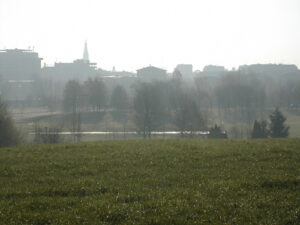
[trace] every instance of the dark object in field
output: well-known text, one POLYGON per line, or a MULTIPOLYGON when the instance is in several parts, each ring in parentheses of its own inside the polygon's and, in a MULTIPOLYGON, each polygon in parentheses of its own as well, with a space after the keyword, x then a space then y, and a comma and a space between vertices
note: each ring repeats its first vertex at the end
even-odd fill
POLYGON ((285 125, 286 118, 277 107, 274 112, 269 116, 270 118, 271 123, 270 126, 270 137, 275 138, 285 138, 289 136, 289 127, 285 125))
POLYGON ((0 147, 5 147, 19 144, 21 140, 20 134, 15 126, 15 124, 7 108, 7 106, 0 98, 0 147))
POLYGON ((260 122, 256 120, 254 122, 253 129, 251 135, 252 138, 267 138, 268 136, 267 122, 266 121, 262 121, 260 122))
POLYGON ((35 135, 34 142, 37 144, 51 144, 60 143, 62 140, 62 138, 60 134, 61 130, 60 128, 47 128, 49 127, 40 128, 37 124, 35 127, 35 135))
POLYGON ((220 127, 217 125, 213 126, 215 127, 210 128, 208 136, 208 138, 217 139, 227 139, 228 137, 226 131, 222 131, 221 127, 220 127))

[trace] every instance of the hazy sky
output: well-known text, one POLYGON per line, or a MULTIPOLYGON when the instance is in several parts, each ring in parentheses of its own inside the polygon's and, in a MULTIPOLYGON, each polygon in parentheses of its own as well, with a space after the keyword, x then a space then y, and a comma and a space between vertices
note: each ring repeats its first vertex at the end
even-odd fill
POLYGON ((204 65, 210 64, 223 65, 228 68, 235 67, 242 64, 263 63, 283 63, 296 64, 300 68, 300 0, 137 0, 0 0, 0 48, 27 48, 31 45, 44 58, 43 62, 50 64, 56 62, 69 62, 82 57, 84 41, 88 41, 90 60, 98 63, 99 68, 110 69, 115 65, 117 70, 127 70, 134 71, 149 64, 167 69, 171 72, 178 63, 190 63, 194 65, 194 69, 202 69, 204 65))

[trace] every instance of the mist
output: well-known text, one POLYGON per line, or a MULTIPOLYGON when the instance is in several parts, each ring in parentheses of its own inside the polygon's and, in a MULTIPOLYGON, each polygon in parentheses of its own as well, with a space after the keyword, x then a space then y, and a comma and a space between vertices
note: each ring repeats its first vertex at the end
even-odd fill
POLYGON ((218 128, 225 138, 243 139, 252 137, 253 125, 258 121, 268 121, 270 115, 276 108, 283 110, 288 117, 287 121, 291 128, 291 137, 299 137, 297 121, 299 116, 300 100, 300 71, 296 65, 290 64, 263 64, 241 65, 236 69, 228 70, 224 66, 208 65, 201 70, 194 70, 193 64, 178 64, 171 73, 164 69, 152 65, 137 69, 135 72, 113 70, 105 70, 89 60, 90 49, 86 41, 82 48, 82 58, 69 62, 59 62, 52 65, 42 65, 42 56, 32 50, 10 49, 0 51, 1 99, 8 105, 14 119, 26 138, 27 142, 39 143, 58 142, 75 142, 92 140, 164 137, 173 138, 207 138, 214 128, 218 128), (43 134, 47 134, 46 140, 43 134))
POLYGON ((115 0, 111 1, 79 0, 73 2, 56 0, 43 2, 32 0, 23 1, 13 0, 0 0, 0 49, 10 49, 17 48, 24 49, 33 48, 44 58, 43 63, 52 65, 56 62, 69 62, 82 57, 82 45, 86 39, 89 45, 91 61, 98 63, 99 67, 109 71, 115 66, 117 70, 134 72, 138 69, 151 64, 171 72, 177 64, 193 64, 196 70, 201 70, 207 65, 221 65, 228 69, 236 68, 240 65, 261 63, 265 64, 272 63, 278 64, 280 63, 300 65, 299 56, 300 47, 299 16, 300 4, 298 0, 281 0, 273 1, 269 0, 239 1, 235 0, 223 1, 219 0, 207 1, 198 1, 194 0, 182 1, 178 0, 174 1, 145 1, 131 0, 127 1, 115 0))
POLYGON ((0 0, 0 224, 178 224, 299 224, 300 176, 300 10, 299 0, 132 0, 42 0, 0 0))
POLYGON ((0 73, 1 101, 5 104, 26 142, 48 142, 38 135, 47 132, 57 133, 55 142, 62 142, 126 138, 153 138, 153 134, 162 134, 171 137, 198 137, 205 138, 216 128, 228 138, 251 138, 254 124, 260 121, 268 125, 272 111, 279 108, 287 118, 287 123, 291 128, 290 136, 299 137, 298 126, 299 96, 299 39, 299 1, 217 1, 141 1, 131 0, 126 2, 117 0, 107 2, 103 1, 33 1, 0 0, 0 7, 0 73))

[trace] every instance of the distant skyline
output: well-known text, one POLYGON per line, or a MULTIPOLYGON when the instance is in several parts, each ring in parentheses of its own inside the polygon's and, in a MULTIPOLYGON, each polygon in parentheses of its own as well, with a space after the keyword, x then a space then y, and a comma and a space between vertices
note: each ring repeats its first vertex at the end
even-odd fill
POLYGON ((300 0, 150 0, 25 0, 0 0, 0 49, 9 48, 18 48, 27 49, 30 45, 44 59, 43 63, 52 64, 56 62, 70 62, 78 58, 82 58, 85 40, 87 40, 90 60, 97 63, 100 68, 111 70, 114 65, 117 70, 134 71, 149 64, 166 69, 171 73, 177 64, 193 64, 195 70, 200 69, 209 64, 222 65, 229 69, 245 64, 266 63, 278 63, 295 64, 300 68, 300 0))

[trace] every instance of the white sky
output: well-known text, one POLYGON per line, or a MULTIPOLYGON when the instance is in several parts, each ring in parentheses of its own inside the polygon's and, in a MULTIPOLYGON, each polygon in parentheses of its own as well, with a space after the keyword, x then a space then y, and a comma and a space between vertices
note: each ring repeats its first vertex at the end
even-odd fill
POLYGON ((27 48, 32 45, 48 65, 56 62, 69 62, 82 57, 84 41, 88 40, 88 47, 91 61, 97 62, 99 67, 105 69, 110 69, 115 65, 117 70, 125 70, 134 71, 149 64, 167 69, 171 72, 178 63, 190 63, 194 65, 194 69, 201 69, 208 64, 223 65, 227 68, 236 67, 241 64, 264 63, 282 63, 295 64, 300 68, 300 0, 0 0, 0 48, 27 48))

